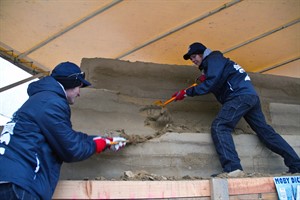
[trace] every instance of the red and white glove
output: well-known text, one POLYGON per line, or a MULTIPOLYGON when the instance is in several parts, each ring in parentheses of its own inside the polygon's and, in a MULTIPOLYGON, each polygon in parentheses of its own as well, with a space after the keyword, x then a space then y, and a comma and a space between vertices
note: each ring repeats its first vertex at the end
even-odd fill
POLYGON ((107 149, 107 148, 113 151, 118 151, 118 150, 126 145, 126 139, 122 137, 99 137, 101 136, 93 138, 93 139, 96 145, 96 153, 99 153, 107 149))
POLYGON ((186 94, 186 90, 182 90, 180 91, 179 91, 173 94, 172 97, 175 97, 175 101, 179 100, 183 100, 187 95, 186 94))

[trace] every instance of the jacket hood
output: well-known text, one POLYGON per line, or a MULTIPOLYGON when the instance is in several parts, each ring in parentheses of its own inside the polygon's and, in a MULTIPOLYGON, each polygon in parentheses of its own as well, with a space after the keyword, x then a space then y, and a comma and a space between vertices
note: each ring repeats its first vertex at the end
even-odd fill
POLYGON ((213 52, 208 48, 204 51, 203 55, 203 59, 204 59, 211 53, 213 52))
MULTIPOLYGON (((203 56, 203 58, 201 59, 203 60, 208 56, 212 53, 215 53, 213 52, 208 48, 204 51, 203 56)), ((200 69, 202 72, 203 68, 203 65, 202 67, 203 61, 202 62, 199 67, 199 71, 200 69)))
POLYGON ((28 95, 31 96, 37 93, 45 91, 48 91, 56 93, 61 96, 65 98, 66 97, 65 92, 61 85, 52 77, 51 76, 47 76, 47 77, 41 79, 37 81, 30 83, 27 90, 28 95))

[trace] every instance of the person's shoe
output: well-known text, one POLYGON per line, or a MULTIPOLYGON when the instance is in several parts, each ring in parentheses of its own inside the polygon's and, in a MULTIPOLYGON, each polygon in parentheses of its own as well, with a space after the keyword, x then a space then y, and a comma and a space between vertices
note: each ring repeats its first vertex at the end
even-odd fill
POLYGON ((235 170, 231 172, 228 173, 228 177, 243 177, 245 174, 242 170, 238 169, 236 170, 235 170))
POLYGON ((241 177, 245 176, 245 174, 242 170, 238 169, 230 172, 224 172, 213 174, 210 176, 213 177, 226 178, 230 178, 241 177))

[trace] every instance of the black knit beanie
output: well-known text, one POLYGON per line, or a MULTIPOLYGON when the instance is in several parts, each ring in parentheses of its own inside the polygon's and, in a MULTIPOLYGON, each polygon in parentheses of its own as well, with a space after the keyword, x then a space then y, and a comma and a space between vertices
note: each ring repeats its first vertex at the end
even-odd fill
POLYGON ((74 77, 53 77, 66 89, 74 88, 79 86, 83 83, 80 80, 73 76, 74 77))

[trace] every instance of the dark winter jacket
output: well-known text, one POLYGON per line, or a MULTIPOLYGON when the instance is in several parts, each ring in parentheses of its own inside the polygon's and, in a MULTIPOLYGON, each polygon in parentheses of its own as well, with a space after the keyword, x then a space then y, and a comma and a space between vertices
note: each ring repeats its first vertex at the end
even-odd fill
POLYGON ((203 70, 206 77, 206 79, 203 83, 191 88, 186 90, 186 94, 189 96, 204 95, 204 94, 213 93, 217 99, 222 104, 228 100, 232 99, 233 97, 245 94, 250 94, 257 95, 248 75, 240 66, 229 59, 224 57, 222 53, 218 51, 214 51, 205 56, 199 68, 203 70))
POLYGON ((62 87, 55 79, 49 76, 30 84, 28 88, 28 92, 29 98, 15 114, 12 122, 5 126, 1 136, 0 149, 0 181, 6 181, 16 184, 35 195, 44 200, 50 200, 52 196, 59 179, 60 169, 63 162, 71 162, 80 161, 88 158, 95 153, 95 144, 93 141, 93 137, 83 133, 74 131, 70 120, 71 114, 70 108, 66 98, 65 92, 62 87), (11 125, 11 130, 8 126, 11 125))

